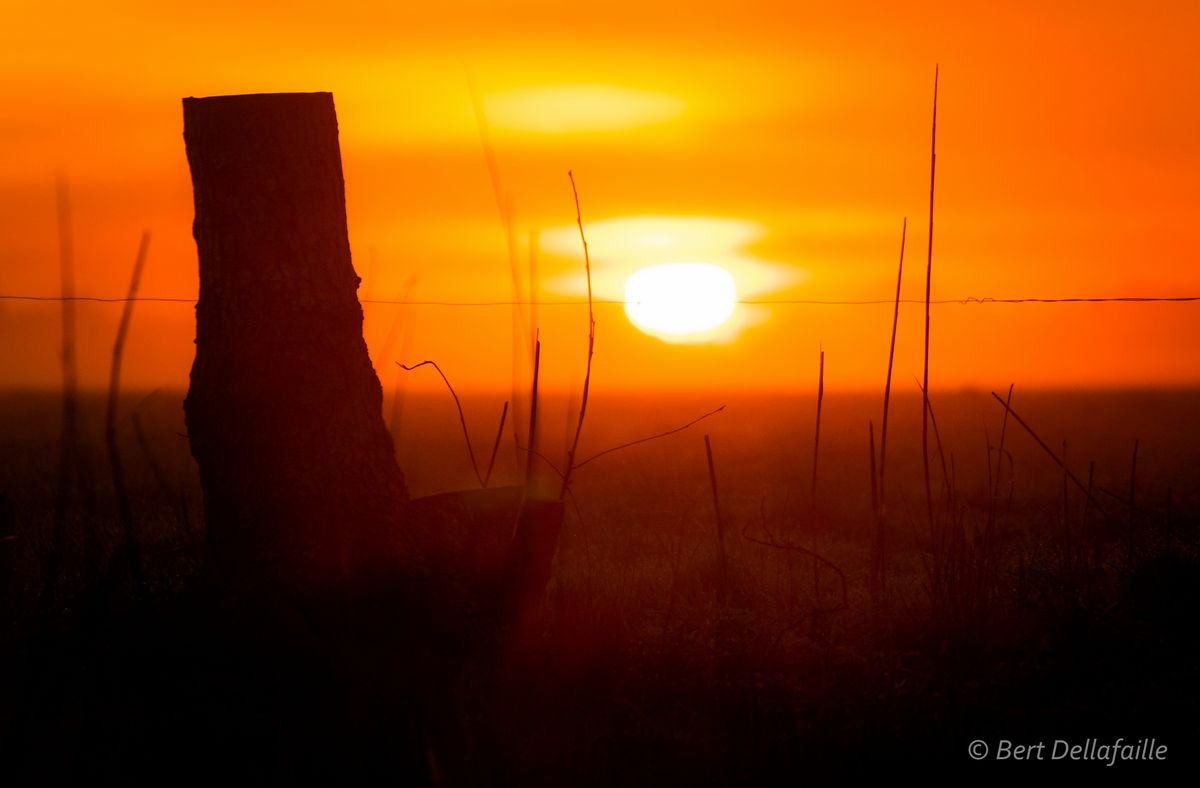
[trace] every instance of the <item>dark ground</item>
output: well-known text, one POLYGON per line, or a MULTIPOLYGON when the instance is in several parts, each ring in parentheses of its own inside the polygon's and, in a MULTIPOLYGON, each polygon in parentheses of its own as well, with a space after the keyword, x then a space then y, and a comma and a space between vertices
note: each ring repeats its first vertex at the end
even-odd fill
MULTIPOLYGON (((1200 607, 1196 509, 1200 485, 1200 392, 1017 394, 1013 405, 1056 449, 1066 437, 1072 469, 1085 480, 1093 457, 1099 510, 1070 488, 1064 508, 1062 475, 1013 424, 994 541, 982 540, 989 497, 984 428, 996 443, 1001 413, 986 395, 966 392, 935 397, 941 435, 953 463, 954 504, 938 515, 962 542, 930 540, 913 446, 920 404, 910 397, 895 403, 887 601, 873 603, 867 582, 871 532, 865 427, 876 397, 827 395, 817 506, 810 500, 812 399, 641 401, 598 395, 589 426, 591 451, 674 426, 725 401, 730 409, 687 432, 598 461, 579 474, 546 603, 519 633, 492 625, 485 596, 452 567, 400 579, 370 604, 319 595, 288 606, 217 593, 204 582, 201 500, 181 430, 177 395, 126 396, 139 421, 122 423, 147 585, 135 594, 123 555, 92 401, 87 406, 91 493, 72 496, 55 584, 47 586, 58 478, 57 399, 7 394, 0 403, 2 473, 15 539, 2 543, 7 584, 0 739, 12 782, 365 782, 472 784, 693 784, 825 782, 860 775, 1054 776, 1158 782, 1200 765, 1200 675, 1195 611, 1200 607), (1164 762, 973 762, 966 752, 971 741, 1048 742, 1117 739, 1168 745, 1164 762), (711 433, 731 565, 723 601, 718 598, 713 513, 701 435, 711 433), (760 542, 812 545, 846 573, 847 608, 830 569, 815 575, 808 555, 760 542), (1135 507, 1128 507, 1130 451, 1140 439, 1135 507)), ((454 413, 439 398, 412 398, 399 455, 415 495, 469 486, 454 413)), ((464 395, 467 412, 493 412, 492 401, 464 395)), ((519 460, 507 451, 497 473, 507 483, 519 460)))

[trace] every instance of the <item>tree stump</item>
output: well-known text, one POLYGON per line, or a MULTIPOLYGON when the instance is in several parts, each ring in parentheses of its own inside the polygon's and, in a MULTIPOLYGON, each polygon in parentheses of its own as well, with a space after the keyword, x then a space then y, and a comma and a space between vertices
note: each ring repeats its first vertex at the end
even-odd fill
POLYGON ((187 430, 203 489, 209 566, 220 581, 297 590, 369 582, 395 569, 399 555, 399 532, 407 493, 382 416, 382 393, 362 336, 363 317, 349 248, 336 114, 331 93, 241 95, 184 99, 184 140, 193 183, 200 281, 195 354, 185 406, 187 430))

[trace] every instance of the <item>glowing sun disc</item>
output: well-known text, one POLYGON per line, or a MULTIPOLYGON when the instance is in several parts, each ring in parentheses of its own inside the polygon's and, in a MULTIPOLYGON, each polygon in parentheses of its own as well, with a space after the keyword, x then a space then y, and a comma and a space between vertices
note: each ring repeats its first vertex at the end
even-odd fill
POLYGON ((626 279, 624 291, 625 312, 632 323, 646 334, 670 338, 682 338, 714 329, 728 320, 733 314, 737 301, 737 292, 733 276, 724 268, 709 263, 689 262, 675 262, 649 266, 636 271, 626 279))

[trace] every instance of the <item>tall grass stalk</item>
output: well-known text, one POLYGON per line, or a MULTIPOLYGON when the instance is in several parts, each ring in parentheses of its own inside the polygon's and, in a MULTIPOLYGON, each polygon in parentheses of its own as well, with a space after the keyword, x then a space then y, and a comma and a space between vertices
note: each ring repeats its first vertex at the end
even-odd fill
MULTIPOLYGON (((875 535, 872 554, 872 579, 881 602, 886 590, 886 463, 891 387, 893 375, 896 340, 900 307, 904 257, 906 242, 907 217, 903 217, 902 230, 892 324, 883 401, 877 484, 875 473, 872 471, 873 497, 873 512, 875 520, 875 535)), ((871 460, 874 466, 875 452, 872 445, 871 460)))
POLYGON ((886 498, 884 490, 886 471, 887 442, 890 408, 890 400, 898 322, 900 307, 904 257, 906 241, 907 217, 903 217, 902 230, 892 326, 889 348, 887 371, 885 381, 879 455, 879 497, 881 506, 886 506, 886 498))
POLYGON ((117 418, 119 403, 121 369, 124 349, 134 305, 149 247, 150 233, 144 232, 141 238, 120 320, 116 337, 114 342, 106 411, 105 440, 108 452, 119 521, 124 535, 126 552, 136 593, 141 589, 143 582, 140 553, 136 537, 132 507, 129 500, 117 438, 117 418))
POLYGON ((521 287, 512 195, 504 186, 483 103, 472 73, 468 70, 466 78, 482 150, 499 218, 503 228, 510 273, 513 301, 511 313, 512 323, 512 344, 511 361, 512 389, 510 401, 514 403, 514 422, 518 421, 524 379, 521 362, 534 340, 532 333, 526 335, 527 325, 522 314, 522 304, 531 299, 524 297, 521 287))
MULTIPOLYGON (((1064 573, 1069 577, 1073 568, 1073 552, 1071 528, 1070 496, 1069 479, 1064 471, 1062 479, 1063 524, 1064 546, 1063 560, 1064 566, 1064 573)), ((1068 442, 1064 439, 1062 443, 1062 458, 1065 466, 1068 458, 1068 442)))
POLYGON ((936 541, 929 463, 928 439, 929 419, 929 359, 930 337, 930 311, 934 217, 934 194, 936 167, 936 139, 937 117, 938 69, 935 65, 935 76, 931 141, 929 207, 929 222, 927 252, 927 265, 925 289, 925 308, 924 353, 922 387, 922 459, 927 510, 931 538, 936 541))
POLYGON ((534 460, 538 453, 537 444, 538 405, 541 347, 540 336, 535 335, 533 369, 530 398, 530 408, 527 441, 529 452, 526 457, 525 478, 525 486, 527 490, 532 488, 534 476, 534 460))
POLYGON ((1130 483, 1128 503, 1127 562, 1127 569, 1132 570, 1135 564, 1136 556, 1135 534, 1137 509, 1136 505, 1137 483, 1137 465, 1140 440, 1135 439, 1132 455, 1130 474, 1130 483))
POLYGON ((487 487, 490 481, 495 464, 496 457, 502 440, 508 413, 509 405, 509 401, 506 400, 503 405, 501 416, 496 436, 489 459, 489 462, 483 480, 483 487, 487 487))
MULTIPOLYGON (((53 589, 57 584, 65 552, 68 511, 71 504, 85 485, 81 481, 83 459, 79 447, 78 404, 78 379, 76 353, 76 324, 72 217, 69 188, 65 179, 61 177, 56 180, 56 207, 59 243, 61 344, 60 360, 62 383, 62 419, 60 435, 58 487, 50 547, 44 572, 41 601, 48 603, 53 589)), ((91 573, 95 562, 92 529, 89 524, 84 535, 85 557, 85 573, 91 573)))
POLYGON ((589 394, 595 341, 595 325, 589 249, 582 222, 578 193, 573 173, 569 170, 568 174, 571 185, 576 212, 576 218, 584 255, 588 303, 588 322, 589 326, 586 367, 581 396, 580 409, 573 439, 569 449, 559 497, 561 499, 565 497, 568 490, 585 417, 589 394))
POLYGON ((817 500, 820 438, 824 390, 824 367, 825 355, 822 349, 819 355, 819 369, 817 397, 810 498, 812 517, 811 532, 813 584, 814 606, 819 606, 820 574, 820 565, 815 556, 818 554, 818 511, 817 500))
POLYGON ((1011 406, 995 392, 991 392, 992 396, 1005 410, 1030 436, 1045 453, 1061 468, 1077 489, 1083 492, 1087 499, 1096 510, 1106 521, 1110 519, 1106 511, 1096 499, 1089 485, 1085 485, 1075 474, 1071 472, 1066 464, 1042 439, 1037 433, 1011 406))
POLYGON ((715 467, 709 434, 705 434, 704 439, 710 485, 716 523, 717 549, 718 601, 724 603, 728 597, 728 568, 726 550, 724 524, 721 511, 715 467))

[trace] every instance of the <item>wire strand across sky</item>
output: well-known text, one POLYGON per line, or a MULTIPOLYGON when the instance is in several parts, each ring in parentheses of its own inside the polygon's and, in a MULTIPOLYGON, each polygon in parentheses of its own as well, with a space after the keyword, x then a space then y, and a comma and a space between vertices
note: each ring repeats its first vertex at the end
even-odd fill
MULTIPOLYGON (((970 296, 962 298, 934 299, 929 302, 934 305, 1033 304, 1094 303, 1179 303, 1200 301, 1200 296, 1123 296, 1101 297, 981 297, 970 296)), ((587 300, 549 301, 527 300, 452 301, 438 300, 373 299, 359 299, 362 304, 383 305, 448 307, 561 306, 587 306, 587 300)), ((136 297, 58 296, 8 295, 0 293, 0 300, 39 302, 58 302, 67 301, 105 303, 146 302, 196 304, 196 298, 141 296, 136 297)), ((843 300, 839 299, 739 299, 736 303, 744 305, 780 305, 855 306, 894 304, 896 299, 843 300)), ((624 305, 626 301, 615 299, 594 299, 592 303, 598 305, 624 305)), ((900 299, 901 304, 924 304, 924 299, 900 299)))

